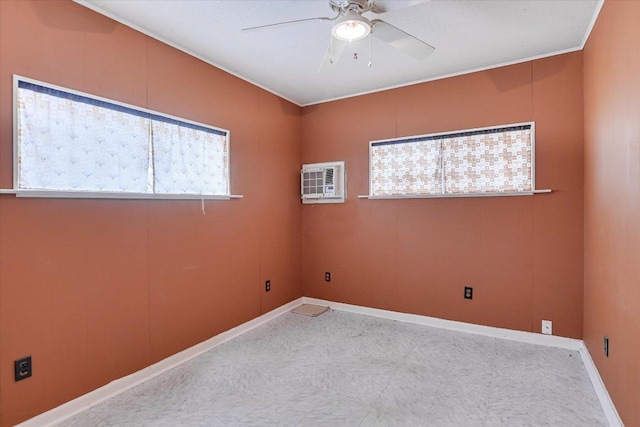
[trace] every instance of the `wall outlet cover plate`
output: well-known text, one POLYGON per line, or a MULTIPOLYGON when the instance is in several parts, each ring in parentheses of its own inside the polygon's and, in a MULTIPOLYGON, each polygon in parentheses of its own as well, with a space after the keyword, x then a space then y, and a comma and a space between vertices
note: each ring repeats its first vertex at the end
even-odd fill
POLYGON ((15 360, 14 364, 15 370, 15 382, 23 380, 32 376, 32 360, 31 356, 29 356, 21 359, 15 360))

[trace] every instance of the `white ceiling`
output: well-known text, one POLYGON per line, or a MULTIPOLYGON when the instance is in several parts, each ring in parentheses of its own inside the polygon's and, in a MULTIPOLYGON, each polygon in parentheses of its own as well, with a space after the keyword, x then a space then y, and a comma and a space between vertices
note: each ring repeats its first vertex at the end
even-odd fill
POLYGON ((244 32, 242 28, 296 19, 335 16, 327 0, 76 0, 77 2, 139 30, 302 106, 508 64, 545 56, 582 49, 601 6, 602 0, 440 0, 420 1, 398 0, 375 0, 390 11, 379 15, 366 12, 365 17, 382 19, 437 48, 426 60, 418 61, 371 37, 351 43, 345 50, 341 59, 329 72, 317 73, 318 68, 329 45, 332 22, 313 21, 266 29, 244 32), (371 44, 371 67, 369 67, 369 40, 371 44), (353 60, 353 52, 358 52, 359 59, 353 60))

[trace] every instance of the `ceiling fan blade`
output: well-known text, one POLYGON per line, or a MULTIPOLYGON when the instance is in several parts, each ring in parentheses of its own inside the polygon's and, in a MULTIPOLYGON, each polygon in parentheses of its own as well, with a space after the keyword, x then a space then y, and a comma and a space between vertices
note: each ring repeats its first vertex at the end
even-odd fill
POLYGON ((406 8, 419 4, 424 3, 429 0, 375 0, 373 7, 368 11, 379 14, 406 8))
POLYGON ((398 50, 413 57, 418 60, 424 59, 434 52, 435 48, 428 44, 418 39, 390 24, 381 20, 371 20, 373 26, 371 34, 382 41, 389 44, 398 50))
POLYGON ((336 20, 337 16, 335 18, 323 17, 308 18, 304 19, 295 20, 287 21, 276 23, 244 28, 240 31, 250 31, 271 28, 305 22, 320 20, 321 21, 329 21, 336 20))
POLYGON ((339 60, 347 44, 347 42, 332 37, 331 43, 328 49, 318 70, 318 73, 322 73, 327 71, 331 69, 339 60))

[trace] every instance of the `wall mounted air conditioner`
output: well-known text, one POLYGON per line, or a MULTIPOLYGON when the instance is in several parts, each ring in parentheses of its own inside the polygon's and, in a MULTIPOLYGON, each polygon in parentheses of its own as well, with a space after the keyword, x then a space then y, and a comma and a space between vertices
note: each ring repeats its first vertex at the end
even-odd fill
POLYGON ((326 203, 344 203, 346 197, 345 184, 345 161, 338 162, 329 162, 303 165, 301 172, 301 196, 303 204, 326 203))

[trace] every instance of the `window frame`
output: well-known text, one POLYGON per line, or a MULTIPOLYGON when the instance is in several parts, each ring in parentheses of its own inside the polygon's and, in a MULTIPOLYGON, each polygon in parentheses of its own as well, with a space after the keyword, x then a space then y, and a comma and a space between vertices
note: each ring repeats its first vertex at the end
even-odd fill
POLYGON ((535 121, 468 129, 458 130, 402 137, 398 138, 392 138, 370 141, 368 153, 369 159, 369 194, 357 196, 360 198, 373 199, 405 199, 428 198, 450 198, 473 197, 488 197, 517 196, 530 195, 542 193, 550 193, 552 189, 536 189, 535 182, 535 121), (373 147, 382 143, 409 143, 413 141, 417 142, 431 139, 436 140, 462 134, 484 132, 503 129, 514 128, 525 126, 530 126, 531 140, 531 190, 527 191, 474 192, 462 193, 444 193, 444 178, 446 174, 444 167, 441 172, 442 178, 443 192, 436 194, 423 194, 419 193, 391 195, 376 195, 372 194, 373 186, 373 147))
POLYGON ((18 197, 63 198, 123 199, 198 200, 226 200, 242 198, 244 196, 231 194, 231 155, 230 151, 231 132, 225 129, 164 113, 75 90, 14 74, 13 79, 13 142, 12 146, 13 152, 13 189, 0 189, 0 194, 14 194, 18 197), (31 189, 19 188, 19 148, 18 125, 18 91, 20 82, 31 84, 85 98, 140 112, 144 115, 156 116, 165 120, 181 122, 193 126, 211 130, 217 133, 226 135, 226 165, 227 194, 174 193, 148 193, 84 190, 42 189, 31 189))

